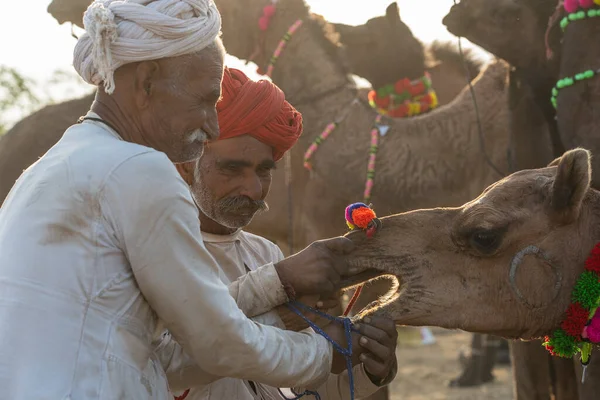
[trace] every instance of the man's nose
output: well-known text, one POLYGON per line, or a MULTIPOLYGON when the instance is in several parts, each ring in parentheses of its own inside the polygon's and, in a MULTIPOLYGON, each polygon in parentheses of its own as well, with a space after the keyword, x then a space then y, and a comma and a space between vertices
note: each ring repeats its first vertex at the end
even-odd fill
POLYGON ((249 174, 244 183, 243 188, 240 194, 246 196, 251 199, 255 201, 262 199, 263 191, 262 183, 259 177, 255 174, 249 174))
POLYGON ((207 113, 207 117, 203 129, 208 136, 208 140, 213 141, 217 140, 220 134, 220 130, 219 128, 217 112, 215 108, 207 113))

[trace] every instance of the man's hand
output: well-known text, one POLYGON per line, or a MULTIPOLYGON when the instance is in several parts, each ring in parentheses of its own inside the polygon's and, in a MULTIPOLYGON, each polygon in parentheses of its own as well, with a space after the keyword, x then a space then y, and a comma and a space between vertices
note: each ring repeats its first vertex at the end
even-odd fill
POLYGON ((397 370, 397 361, 395 352, 398 335, 395 324, 391 319, 380 317, 366 317, 363 322, 359 324, 358 329, 364 336, 359 339, 360 346, 367 350, 358 357, 363 363, 368 376, 374 384, 381 386, 389 383, 395 377, 397 370))
MULTIPOLYGON (((368 376, 375 384, 380 386, 389 383, 395 376, 397 367, 395 351, 397 340, 397 332, 394 322, 390 319, 379 317, 368 317, 359 324, 354 325, 361 334, 352 333, 353 346, 352 365, 363 362, 368 376)), ((324 328, 325 332, 337 343, 346 348, 345 334, 341 324, 333 323, 324 328)), ((331 373, 338 374, 347 369, 344 356, 334 350, 331 373)))
MULTIPOLYGON (((315 295, 307 296, 303 296, 297 299, 300 302, 328 314, 328 310, 329 310, 339 306, 340 302, 340 296, 337 292, 331 296, 319 296, 315 295)), ((281 305, 276 308, 279 316, 285 325, 286 330, 299 331, 303 330, 309 327, 307 322, 292 311, 285 305, 281 305)), ((304 314, 307 318, 318 326, 322 328, 329 324, 330 320, 309 312, 304 314)))
POLYGON ((275 264, 276 269, 281 281, 284 286, 291 286, 296 296, 329 294, 337 290, 342 276, 351 275, 349 266, 346 261, 344 256, 350 253, 355 247, 354 243, 345 237, 338 237, 314 242, 303 250, 275 264))

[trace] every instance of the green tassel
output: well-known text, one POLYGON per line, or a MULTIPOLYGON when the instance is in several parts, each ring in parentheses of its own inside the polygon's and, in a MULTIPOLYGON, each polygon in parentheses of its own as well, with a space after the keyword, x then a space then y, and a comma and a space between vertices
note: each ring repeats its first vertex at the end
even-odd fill
POLYGON ((596 274, 591 271, 587 271, 582 273, 575 286, 572 297, 573 302, 579 302, 587 311, 597 307, 600 296, 600 283, 596 274))
POLYGON ((576 354, 580 350, 574 337, 570 336, 562 329, 558 329, 558 330, 554 332, 553 336, 549 343, 554 349, 553 350, 559 357, 569 358, 576 354))

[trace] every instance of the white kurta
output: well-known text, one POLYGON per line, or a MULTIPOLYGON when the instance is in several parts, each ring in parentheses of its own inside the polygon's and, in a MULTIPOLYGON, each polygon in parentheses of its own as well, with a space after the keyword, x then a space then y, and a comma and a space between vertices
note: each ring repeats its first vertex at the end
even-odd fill
MULTIPOLYGON (((219 275, 223 282, 230 285, 230 291, 239 306, 247 315, 272 310, 253 318, 255 321, 280 327, 286 328, 277 312, 271 309, 287 301, 279 295, 273 295, 281 292, 281 283, 276 279, 269 279, 277 274, 273 265, 284 258, 278 246, 264 238, 243 231, 239 231, 231 235, 216 235, 202 232, 204 242, 207 249, 217 261, 221 269, 219 275)), ((254 383, 256 393, 251 387, 247 380, 224 378, 205 386, 191 389, 186 400, 215 400, 230 399, 240 400, 269 399, 281 399, 277 389, 263 384, 254 383)), ((338 375, 331 374, 327 382, 317 389, 323 400, 349 399, 349 384, 346 373, 338 375)), ((358 398, 366 397, 380 388, 372 383, 364 371, 364 367, 361 363, 353 369, 355 377, 355 392, 358 398)))
POLYGON ((0 397, 13 400, 48 399, 129 399, 172 399, 164 385, 160 363, 154 363, 155 370, 148 374, 148 362, 164 330, 168 329, 199 366, 192 375, 197 383, 206 384, 224 376, 263 381, 278 386, 324 382, 329 374, 332 350, 330 345, 316 334, 288 332, 255 323, 244 316, 219 276, 221 270, 202 242, 197 211, 187 186, 165 154, 146 147, 122 141, 115 132, 98 122, 85 121, 68 129, 59 142, 21 175, 0 210, 0 397))

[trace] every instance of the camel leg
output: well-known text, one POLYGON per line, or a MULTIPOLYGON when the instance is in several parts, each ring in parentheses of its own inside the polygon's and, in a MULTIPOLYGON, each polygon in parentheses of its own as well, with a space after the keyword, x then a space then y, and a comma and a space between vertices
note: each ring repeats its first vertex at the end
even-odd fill
POLYGON ((497 364, 502 365, 509 365, 511 364, 510 355, 510 350, 509 343, 506 339, 500 338, 497 339, 500 341, 497 354, 496 360, 497 364))
POLYGON ((596 349, 592 353, 592 357, 590 363, 587 368, 585 382, 581 383, 582 368, 578 357, 574 357, 574 364, 579 395, 578 400, 587 400, 598 399, 600 391, 600 353, 596 349))
POLYGON ((513 341, 511 344, 511 351, 513 370, 513 380, 514 384, 515 400, 548 400, 552 399, 551 392, 550 367, 550 355, 543 347, 539 341, 523 342, 525 341, 513 341))
POLYGON ((493 380, 493 376, 491 372, 495 363, 496 352, 498 347, 496 339, 488 340, 488 335, 480 334, 474 334, 472 339, 471 350, 471 354, 470 358, 466 359, 463 371, 461 375, 450 382, 449 386, 454 387, 470 387, 479 385, 493 380))
POLYGON ((573 360, 556 357, 552 357, 550 358, 552 373, 551 378, 553 382, 553 387, 554 395, 556 400, 578 400, 578 392, 576 372, 573 360))

